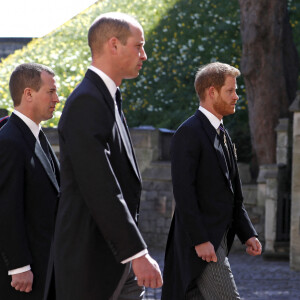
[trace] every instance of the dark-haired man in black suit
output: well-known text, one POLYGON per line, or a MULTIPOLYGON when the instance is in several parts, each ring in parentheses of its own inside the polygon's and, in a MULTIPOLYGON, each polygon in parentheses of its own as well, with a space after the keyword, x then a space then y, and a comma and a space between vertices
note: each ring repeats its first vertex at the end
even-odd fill
POLYGON ((141 178, 136 161, 129 133, 121 107, 119 86, 123 80, 137 77, 147 57, 144 48, 145 41, 142 27, 133 17, 119 13, 108 13, 100 16, 89 29, 88 40, 92 55, 92 63, 83 80, 68 98, 58 126, 60 147, 62 194, 58 210, 54 242, 54 269, 57 300, 143 299, 144 286, 155 288, 163 285, 158 265, 148 254, 147 247, 137 226, 141 189, 141 178))
POLYGON ((226 64, 215 62, 202 67, 198 70, 195 81, 195 88, 200 101, 199 110, 179 127, 173 138, 171 147, 172 175, 173 188, 176 206, 167 243, 164 272, 164 284, 162 294, 162 300, 227 300, 240 299, 230 268, 227 256, 232 244, 235 234, 247 247, 247 253, 251 255, 261 255, 261 245, 257 238, 257 234, 248 216, 243 204, 243 198, 236 160, 236 151, 227 132, 224 128, 222 118, 235 112, 235 106, 238 99, 236 92, 236 77, 240 75, 239 70, 226 64))
POLYGON ((30 63, 19 65, 12 73, 9 84, 11 94, 14 104, 14 111, 0 131, 0 265, 0 299, 7 300, 19 299, 41 300, 43 296, 51 241, 53 235, 55 220, 55 214, 59 193, 59 167, 57 159, 41 129, 40 122, 51 118, 55 109, 55 105, 59 102, 56 90, 56 86, 53 72, 50 68, 38 64, 30 63))

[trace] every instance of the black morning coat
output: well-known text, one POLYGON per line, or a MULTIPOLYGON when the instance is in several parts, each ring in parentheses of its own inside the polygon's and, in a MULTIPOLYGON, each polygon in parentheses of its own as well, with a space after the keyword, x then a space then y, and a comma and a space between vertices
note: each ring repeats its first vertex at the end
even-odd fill
POLYGON ((12 114, 5 125, 0 130, 0 255, 0 299, 7 300, 22 299, 41 300, 43 296, 51 241, 53 237, 55 218, 59 194, 59 164, 56 157, 50 147, 50 152, 56 169, 54 174, 48 159, 28 126, 16 115, 12 114), (33 290, 29 293, 20 292, 11 287, 11 276, 8 276, 8 270, 16 269, 30 264, 34 276, 33 283, 33 290))
POLYGON ((232 143, 227 132, 227 141, 233 161, 234 176, 230 176, 221 144, 217 132, 203 113, 198 111, 182 124, 176 132, 172 140, 171 153, 173 189, 176 205, 171 225, 166 249, 164 271, 164 283, 162 293, 162 300, 184 300, 187 291, 194 286, 195 279, 200 276, 207 263, 197 256, 194 246, 209 241, 213 244, 215 249, 217 249, 225 232, 229 227, 228 238, 228 248, 231 248, 235 233, 243 243, 257 234, 244 208, 242 190, 232 143))
POLYGON ((146 245, 137 227, 137 222, 141 191, 141 180, 127 126, 122 122, 109 91, 99 76, 89 69, 83 80, 67 100, 58 126, 60 147, 61 175, 61 197, 57 217, 54 242, 54 263, 56 294, 57 300, 90 300, 109 299, 116 288, 126 266, 120 262, 146 249, 146 245))

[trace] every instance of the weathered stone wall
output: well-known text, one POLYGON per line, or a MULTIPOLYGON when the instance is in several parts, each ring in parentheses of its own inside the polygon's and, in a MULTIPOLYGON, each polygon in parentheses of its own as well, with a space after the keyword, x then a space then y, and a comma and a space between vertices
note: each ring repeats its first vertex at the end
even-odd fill
POLYGON ((141 200, 139 226, 149 247, 165 248, 168 233, 174 208, 174 200, 172 191, 171 170, 170 161, 165 160, 168 156, 170 145, 170 138, 173 133, 168 131, 151 128, 145 128, 141 127, 130 130, 135 151, 140 168, 143 180, 143 190, 141 200))
POLYGON ((296 98, 290 109, 294 113, 293 122, 293 144, 292 167, 292 192, 291 215, 291 225, 290 256, 290 264, 291 268, 295 270, 300 271, 300 92, 299 90, 296 98))
MULTIPOLYGON (((169 154, 170 142, 173 132, 166 130, 155 129, 151 127, 130 128, 130 131, 136 155, 143 179, 143 190, 141 199, 139 225, 143 235, 147 243, 150 248, 165 248, 168 234, 175 204, 173 195, 171 177, 171 167, 169 159, 169 154)), ((252 183, 248 164, 238 163, 239 170, 243 186, 245 206, 254 225, 259 234, 263 235, 264 229, 264 209, 263 205, 258 205, 257 189, 257 185, 252 183)), ((57 154, 59 155, 58 139, 56 129, 46 128, 44 130, 52 145, 57 154)), ((233 245, 233 250, 243 247, 237 239, 233 245)))
POLYGON ((289 259, 289 219, 290 214, 288 210, 290 209, 290 160, 290 140, 289 138, 290 126, 288 118, 279 119, 278 125, 275 129, 277 135, 276 150, 276 163, 268 165, 261 165, 257 181, 258 185, 258 206, 265 208, 264 237, 265 244, 263 256, 268 259, 289 259))
POLYGON ((14 52, 15 50, 20 49, 24 46, 29 42, 31 41, 31 38, 0 38, 0 59, 3 58, 3 59, 14 52))
MULTIPOLYGON (((244 205, 253 224, 259 236, 260 241, 264 242, 264 221, 265 219, 264 212, 265 214, 264 203, 261 206, 258 202, 258 185, 252 182, 251 177, 250 168, 248 164, 244 163, 238 163, 239 172, 242 184, 244 199, 244 205)), ((232 251, 245 249, 244 244, 243 246, 236 236, 232 249, 232 251)))

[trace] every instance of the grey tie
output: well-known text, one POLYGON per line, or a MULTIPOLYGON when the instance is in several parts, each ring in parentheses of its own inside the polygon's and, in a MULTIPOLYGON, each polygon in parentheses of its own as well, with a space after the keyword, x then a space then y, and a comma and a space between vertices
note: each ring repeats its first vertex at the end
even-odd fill
POLYGON ((42 130, 40 130, 39 135, 39 139, 41 146, 49 161, 52 169, 53 171, 54 173, 55 171, 55 169, 53 161, 50 153, 49 146, 44 133, 42 130))
POLYGON ((220 132, 219 135, 221 144, 223 149, 229 170, 231 171, 232 166, 230 158, 230 155, 228 147, 227 140, 225 132, 225 129, 222 123, 221 123, 219 127, 220 132))

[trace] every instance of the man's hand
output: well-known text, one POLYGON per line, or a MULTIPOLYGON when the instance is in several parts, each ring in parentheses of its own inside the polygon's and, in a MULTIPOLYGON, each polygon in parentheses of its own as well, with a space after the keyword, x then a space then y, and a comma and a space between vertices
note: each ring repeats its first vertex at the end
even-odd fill
POLYGON ((205 242, 194 247, 199 258, 203 258, 201 259, 204 260, 208 262, 217 262, 217 257, 215 252, 214 247, 210 242, 205 242))
POLYGON ((262 251, 262 247, 260 242, 259 241, 256 237, 253 237, 249 239, 245 243, 247 247, 246 250, 247 253, 252 256, 260 255, 262 251))
POLYGON ((135 275, 136 275, 139 287, 140 286, 142 286, 154 288, 158 288, 162 286, 162 278, 160 269, 157 263, 154 259, 151 258, 149 254, 144 255, 144 256, 137 258, 132 261, 132 267, 135 275))
POLYGON ((29 271, 24 272, 17 274, 12 275, 11 287, 12 286, 16 290, 21 292, 25 292, 27 293, 31 292, 32 288, 33 280, 33 274, 30 269, 29 271))

